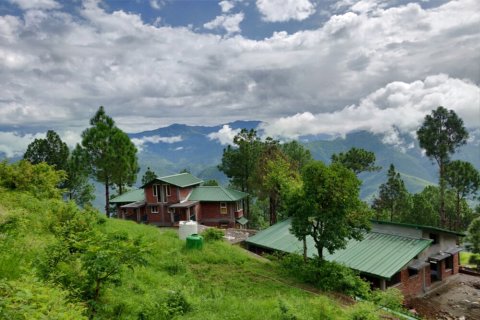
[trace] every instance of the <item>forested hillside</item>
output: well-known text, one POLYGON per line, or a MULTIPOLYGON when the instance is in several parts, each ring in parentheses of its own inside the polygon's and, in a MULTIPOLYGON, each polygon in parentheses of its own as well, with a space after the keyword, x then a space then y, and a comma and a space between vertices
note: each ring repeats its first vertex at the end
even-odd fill
POLYGON ((0 276, 0 319, 257 319, 377 319, 377 307, 370 303, 361 303, 347 306, 343 303, 309 288, 284 272, 276 262, 266 262, 252 257, 241 249, 220 241, 208 241, 202 251, 188 251, 174 230, 164 230, 131 222, 104 218, 93 208, 79 209, 74 203, 61 201, 61 192, 55 187, 62 178, 47 164, 33 165, 23 161, 12 165, 3 162, 0 166, 0 276))

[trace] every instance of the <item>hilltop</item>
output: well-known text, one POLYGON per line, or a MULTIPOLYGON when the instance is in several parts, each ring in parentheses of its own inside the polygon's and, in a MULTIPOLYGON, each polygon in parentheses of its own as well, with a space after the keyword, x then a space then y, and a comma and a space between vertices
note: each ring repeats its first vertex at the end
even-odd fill
POLYGON ((109 282, 103 287, 96 308, 95 319, 203 319, 352 319, 355 314, 366 314, 371 316, 354 319, 376 319, 373 305, 363 303, 347 306, 342 302, 317 291, 305 290, 305 285, 280 272, 275 262, 265 262, 253 257, 242 249, 223 242, 207 242, 202 251, 188 251, 174 230, 164 230, 153 227, 115 219, 106 219, 93 210, 80 210, 72 204, 56 199, 34 196, 29 192, 0 189, 0 236, 3 240, 0 245, 0 310, 6 318, 19 319, 49 318, 54 319, 86 319, 88 304, 78 290, 82 289, 81 282, 91 270, 79 269, 82 261, 107 262, 105 256, 117 249, 103 250, 100 242, 83 244, 84 231, 97 233, 101 240, 112 235, 119 244, 132 240, 130 250, 131 255, 136 245, 144 247, 143 263, 130 268, 122 267, 115 281, 109 282), (70 251, 62 251, 66 241, 71 244, 70 251), (81 254, 91 254, 86 261, 81 254), (65 259, 65 255, 79 259, 65 259), (68 283, 68 286, 53 283, 68 283))

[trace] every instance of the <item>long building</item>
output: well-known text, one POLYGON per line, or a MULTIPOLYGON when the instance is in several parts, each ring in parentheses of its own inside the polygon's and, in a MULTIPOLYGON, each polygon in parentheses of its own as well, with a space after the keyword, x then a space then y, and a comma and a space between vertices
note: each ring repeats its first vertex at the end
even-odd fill
MULTIPOLYGON (((414 296, 425 293, 441 284, 447 278, 459 272, 459 253, 462 249, 459 245, 459 240, 464 234, 434 227, 379 221, 373 221, 371 231, 365 234, 364 239, 360 241, 350 240, 345 249, 335 251, 333 254, 325 253, 325 260, 341 263, 357 271, 375 287, 383 290, 389 287, 395 287, 399 289, 407 296, 414 296)), ((291 220, 287 219, 272 226, 245 240, 249 249, 255 252, 265 252, 278 251, 288 253, 302 253, 303 244, 290 232, 291 220)), ((307 237, 307 255, 312 258, 316 253, 315 244, 312 237, 307 237)))

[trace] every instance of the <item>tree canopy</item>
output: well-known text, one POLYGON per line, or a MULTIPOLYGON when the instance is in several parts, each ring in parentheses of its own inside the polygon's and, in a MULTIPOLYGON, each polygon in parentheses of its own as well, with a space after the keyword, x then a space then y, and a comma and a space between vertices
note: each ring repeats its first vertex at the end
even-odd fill
POLYGON ((329 166, 317 161, 313 161, 306 165, 302 171, 302 185, 289 201, 287 209, 292 217, 292 232, 299 240, 303 240, 307 234, 312 236, 316 246, 319 259, 323 259, 325 249, 332 253, 336 250, 344 248, 349 239, 362 239, 364 231, 369 229, 370 212, 366 206, 359 198, 360 182, 351 170, 339 164, 333 164, 329 166))
POLYGON ((387 173, 387 181, 379 186, 379 195, 374 199, 372 207, 376 212, 377 219, 383 219, 385 214, 389 217, 390 221, 401 221, 403 216, 410 208, 409 202, 410 198, 409 194, 400 175, 400 173, 396 172, 394 165, 391 164, 387 173))
POLYGON ((445 205, 445 166, 449 161, 451 156, 458 147, 465 144, 468 137, 468 133, 463 124, 463 120, 457 116, 453 110, 448 110, 440 105, 436 110, 433 110, 431 115, 426 116, 422 125, 417 132, 417 137, 421 148, 425 150, 426 155, 437 162, 439 169, 440 201, 440 206, 439 211, 441 226, 445 226, 446 222, 445 205))
POLYGON ((105 112, 104 108, 101 106, 90 121, 91 127, 86 129, 82 134, 82 140, 81 149, 87 162, 90 174, 98 181, 104 184, 105 188, 105 196, 106 200, 105 211, 108 216, 109 209, 109 190, 112 185, 116 185, 121 195, 124 186, 134 184, 138 170, 138 166, 136 154, 137 150, 129 138, 123 131, 116 127, 114 121, 105 112))
POLYGON ((445 170, 445 179, 448 185, 454 190, 456 197, 456 230, 460 229, 461 225, 461 217, 462 213, 461 206, 461 201, 470 195, 475 195, 480 186, 480 174, 471 163, 463 161, 457 160, 447 163, 445 170))
POLYGON ((33 142, 29 144, 23 158, 27 160, 33 164, 38 164, 42 162, 46 162, 48 164, 54 166, 58 170, 66 170, 69 153, 69 149, 66 143, 63 142, 60 137, 56 132, 52 130, 48 130, 45 139, 35 139, 33 142))
POLYGON ((345 153, 333 154, 331 157, 332 163, 339 163, 346 167, 350 169, 357 175, 362 172, 368 172, 377 171, 381 169, 381 167, 375 165, 376 157, 374 153, 361 148, 357 148, 353 147, 345 153))
POLYGON ((144 185, 151 181, 152 181, 157 178, 157 176, 155 172, 150 169, 150 167, 147 167, 147 169, 142 178, 142 185, 144 185))

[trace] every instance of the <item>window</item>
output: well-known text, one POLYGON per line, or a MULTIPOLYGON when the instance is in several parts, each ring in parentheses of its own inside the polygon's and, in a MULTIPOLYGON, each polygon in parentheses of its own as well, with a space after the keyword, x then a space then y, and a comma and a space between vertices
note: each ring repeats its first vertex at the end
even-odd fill
POLYGON ((154 184, 153 186, 152 184, 153 191, 153 195, 156 196, 158 195, 157 189, 158 185, 154 184))
POLYGON ((226 202, 221 202, 220 205, 220 213, 223 214, 227 214, 227 206, 226 202))
POLYGON ((151 213, 158 213, 158 206, 151 206, 151 213))
POLYGON ((453 256, 449 256, 445 261, 445 269, 453 269, 453 256))
POLYGON ((409 277, 412 277, 418 275, 418 271, 417 269, 409 268, 408 269, 408 273, 409 277))
POLYGON ((166 189, 166 194, 167 196, 171 196, 171 190, 170 185, 165 185, 166 189))
POLYGON ((242 210, 242 201, 237 201, 236 204, 236 211, 238 211, 242 210))
POLYGON ((171 195, 170 194, 170 187, 171 186, 163 184, 165 185, 158 185, 159 190, 157 190, 157 194, 160 196, 156 196, 159 198, 158 201, 164 203, 168 202, 167 201, 167 196, 171 195))
POLYGON ((436 234, 430 233, 429 236, 429 238, 433 240, 432 244, 438 244, 438 234, 436 234))

